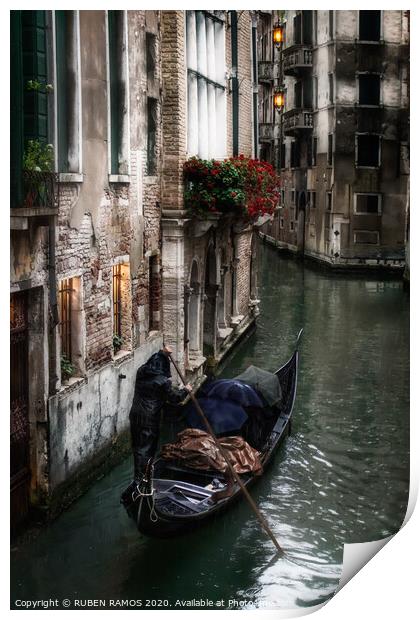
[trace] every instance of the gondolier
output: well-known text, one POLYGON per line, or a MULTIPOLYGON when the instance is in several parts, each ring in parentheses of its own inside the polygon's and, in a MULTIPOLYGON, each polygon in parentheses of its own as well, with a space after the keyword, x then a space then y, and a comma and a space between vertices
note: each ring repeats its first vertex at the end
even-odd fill
POLYGON ((168 355, 173 352, 170 347, 164 346, 160 351, 152 355, 137 371, 133 401, 129 416, 134 460, 134 478, 136 482, 141 480, 149 459, 155 455, 158 446, 160 421, 162 408, 165 402, 178 403, 185 399, 192 388, 189 384, 183 389, 178 389, 172 386, 170 376, 170 366, 168 355))

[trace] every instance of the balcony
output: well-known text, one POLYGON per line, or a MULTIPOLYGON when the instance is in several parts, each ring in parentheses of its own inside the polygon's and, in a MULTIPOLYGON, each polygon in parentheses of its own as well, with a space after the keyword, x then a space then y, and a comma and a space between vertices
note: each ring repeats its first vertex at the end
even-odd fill
POLYGON ((296 109, 296 108, 283 113, 283 131, 284 135, 295 136, 302 132, 308 132, 313 130, 313 114, 311 110, 307 109, 296 109))
POLYGON ((259 126, 259 142, 267 143, 268 142, 273 142, 275 137, 274 134, 274 123, 261 123, 260 121, 259 126))
POLYGON ((307 70, 312 68, 312 48, 307 45, 295 45, 283 50, 283 71, 285 75, 297 77, 307 70))
POLYGON ((272 83, 278 76, 278 64, 271 61, 258 61, 258 81, 264 83, 272 83))
POLYGON ((28 229, 28 218, 36 218, 35 224, 44 225, 48 222, 48 216, 55 215, 58 213, 59 201, 59 195, 58 174, 54 172, 23 170, 20 177, 12 171, 11 194, 11 228, 17 230, 28 229))

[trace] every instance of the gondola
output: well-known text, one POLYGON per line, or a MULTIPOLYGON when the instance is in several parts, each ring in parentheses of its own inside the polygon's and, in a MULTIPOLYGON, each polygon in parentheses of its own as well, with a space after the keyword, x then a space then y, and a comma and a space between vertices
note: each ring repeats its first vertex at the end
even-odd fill
MULTIPOLYGON (((218 471, 192 469, 176 461, 163 460, 159 455, 149 467, 142 484, 136 487, 134 491, 130 487, 129 498, 127 502, 127 489, 123 503, 130 518, 134 520, 139 531, 147 536, 163 538, 177 535, 189 531, 218 516, 244 495, 236 482, 229 496, 214 502, 213 494, 228 486, 222 474, 218 471), (217 487, 212 488, 216 479, 217 487)), ((300 330, 293 355, 275 374, 280 384, 282 397, 280 401, 273 409, 272 424, 268 429, 259 454, 264 474, 276 451, 287 434, 291 433, 291 419, 296 395, 298 371, 298 343, 303 330, 300 330)), ((243 483, 247 488, 262 477, 248 473, 240 475, 243 483)))

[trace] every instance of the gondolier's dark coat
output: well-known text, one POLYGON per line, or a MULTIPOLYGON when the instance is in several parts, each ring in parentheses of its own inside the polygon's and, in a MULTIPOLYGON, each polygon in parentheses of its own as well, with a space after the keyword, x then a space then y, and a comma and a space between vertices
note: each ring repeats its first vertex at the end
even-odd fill
POLYGON ((170 366, 168 357, 162 352, 157 352, 143 365, 137 370, 133 401, 129 416, 134 460, 134 478, 140 478, 149 459, 155 455, 158 443, 161 410, 165 402, 178 403, 185 399, 188 393, 187 389, 179 389, 172 387, 170 378, 170 366))

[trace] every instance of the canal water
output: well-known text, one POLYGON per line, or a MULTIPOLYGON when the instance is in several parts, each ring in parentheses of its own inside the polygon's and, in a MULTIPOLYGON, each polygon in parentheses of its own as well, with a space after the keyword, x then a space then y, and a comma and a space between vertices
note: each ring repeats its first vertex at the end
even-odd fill
POLYGON ((243 341, 221 370, 223 376, 234 376, 251 364, 274 371, 290 356, 298 329, 304 327, 298 388, 291 436, 283 443, 268 474, 254 486, 251 492, 287 554, 273 561, 273 547, 244 501, 238 504, 222 518, 200 530, 173 540, 155 540, 140 536, 118 501, 121 491, 131 479, 131 458, 118 466, 33 541, 12 551, 12 600, 47 599, 82 599, 81 605, 88 605, 87 599, 110 600, 141 601, 142 607, 175 609, 190 605, 220 608, 283 608, 308 607, 325 601, 333 595, 340 579, 344 544, 377 540, 397 532, 404 518, 408 497, 409 469, 409 301, 401 282, 370 275, 362 277, 328 273, 279 256, 272 248, 261 247, 260 314, 257 330, 243 341))

